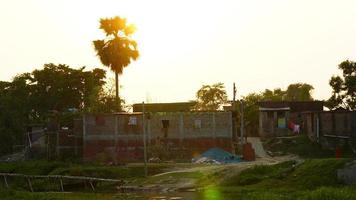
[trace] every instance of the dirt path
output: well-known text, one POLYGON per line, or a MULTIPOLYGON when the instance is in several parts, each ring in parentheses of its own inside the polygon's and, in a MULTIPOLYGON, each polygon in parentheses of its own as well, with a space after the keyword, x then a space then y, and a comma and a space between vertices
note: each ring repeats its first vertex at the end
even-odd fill
POLYGON ((247 142, 251 143, 255 151, 256 156, 260 158, 269 158, 270 156, 266 153, 264 149, 261 141, 259 137, 247 137, 247 142))
POLYGON ((255 161, 251 162, 244 162, 229 164, 208 164, 204 165, 200 164, 192 164, 190 168, 181 168, 183 169, 175 168, 174 170, 152 176, 144 180, 139 184, 144 188, 150 188, 154 190, 171 191, 194 190, 200 187, 203 187, 212 184, 216 184, 230 177, 234 176, 238 174, 242 171, 248 168, 258 165, 265 165, 276 164, 284 161, 296 159, 295 157, 291 156, 285 156, 283 157, 277 157, 273 158, 267 157, 263 158, 259 158, 255 161))

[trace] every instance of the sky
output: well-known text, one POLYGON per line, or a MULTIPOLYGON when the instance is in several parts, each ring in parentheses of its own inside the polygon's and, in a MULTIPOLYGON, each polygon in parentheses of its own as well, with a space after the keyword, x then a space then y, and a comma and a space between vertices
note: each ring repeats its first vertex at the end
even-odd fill
MULTIPOLYGON (((101 39, 105 36, 99 28, 99 18, 118 16, 127 18, 128 22, 136 25, 137 31, 133 37, 139 44, 140 58, 131 63, 120 77, 121 95, 128 104, 142 102, 174 102, 194 100, 196 91, 204 84, 225 83, 229 98, 232 98, 232 84, 236 83, 239 98, 253 92, 258 92, 279 87, 285 89, 291 83, 303 82, 314 86, 313 97, 320 100, 329 98, 332 92, 328 83, 330 76, 340 74, 337 65, 347 59, 356 61, 356 1, 350 0, 312 0, 194 0, 157 0, 143 1, 127 0, 0 0, 0 80, 9 81, 17 74, 39 69, 46 63, 65 64, 75 68, 86 66, 88 70, 98 67, 106 70, 97 57, 92 44, 92 40, 101 39)), ((108 70, 108 75, 113 78, 113 73, 108 70)))

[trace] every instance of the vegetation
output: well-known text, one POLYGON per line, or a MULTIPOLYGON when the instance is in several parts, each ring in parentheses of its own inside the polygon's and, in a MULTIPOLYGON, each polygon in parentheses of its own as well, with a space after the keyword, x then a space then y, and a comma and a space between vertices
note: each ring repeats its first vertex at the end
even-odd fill
POLYGON ((356 193, 353 187, 347 187, 343 185, 337 180, 336 173, 337 169, 342 168, 350 160, 344 159, 312 159, 299 164, 294 161, 289 161, 274 165, 264 165, 258 166, 245 170, 240 174, 232 177, 224 181, 221 185, 215 186, 213 188, 226 196, 226 199, 290 199, 298 199, 302 200, 307 199, 319 200, 326 199, 351 199, 356 197, 356 193))
POLYGON ((97 93, 104 93, 103 89, 105 76, 105 71, 101 69, 96 68, 87 72, 84 67, 77 69, 72 68, 63 64, 56 65, 51 63, 44 65, 42 69, 35 70, 30 73, 25 73, 17 75, 11 82, 0 82, 0 154, 11 153, 13 144, 22 144, 23 139, 23 135, 26 130, 26 125, 33 123, 41 123, 46 122, 51 115, 55 114, 55 116, 62 124, 69 125, 75 115, 78 111, 91 110, 95 107, 105 107, 106 103, 100 98, 90 98, 101 96, 97 93))
MULTIPOLYGON (((144 168, 143 164, 133 164, 126 166, 107 166, 87 163, 85 164, 59 162, 37 161, 25 161, 27 162, 5 163, 0 163, 0 173, 15 173, 29 175, 58 175, 81 176, 100 178, 117 179, 131 181, 144 178, 144 168)), ((58 180, 50 179, 32 179, 32 186, 36 192, 47 191, 58 191, 58 180)), ((64 187, 65 191, 85 191, 90 192, 90 187, 82 181, 63 179, 64 187)), ((21 177, 8 177, 7 180, 11 188, 20 191, 29 191, 27 180, 21 177)), ((99 182, 101 183, 96 183, 96 192, 112 192, 116 191, 116 183, 99 182)), ((167 168, 172 166, 168 164, 164 165, 160 164, 148 164, 148 174, 153 175, 164 172, 167 168)), ((4 182, 0 182, 0 188, 5 188, 4 182)))
POLYGON ((108 67, 115 72, 116 93, 115 93, 117 101, 119 98, 119 80, 118 75, 123 74, 123 69, 129 65, 132 60, 136 60, 138 58, 139 54, 137 47, 137 43, 130 37, 135 31, 135 27, 131 24, 127 24, 126 19, 117 16, 112 18, 106 18, 100 19, 100 28, 106 33, 106 38, 102 40, 97 40, 93 41, 94 46, 98 56, 103 65, 108 67))
MULTIPOLYGON (((214 181, 222 178, 222 173, 228 173, 229 169, 224 167, 219 170, 213 166, 210 171, 205 168, 205 171, 185 171, 153 176, 148 179, 143 179, 143 164, 134 164, 127 166, 119 166, 112 167, 92 164, 84 165, 70 163, 38 161, 37 162, 7 163, 0 164, 0 172, 9 171, 20 173, 39 174, 43 174, 87 175, 91 176, 123 178, 130 181, 134 184, 172 184, 177 179, 194 179, 198 181, 199 185, 203 187, 203 190, 190 194, 193 199, 227 199, 254 199, 258 200, 267 199, 289 200, 287 199, 312 200, 337 199, 354 199, 356 195, 356 191, 354 186, 345 186, 337 180, 336 171, 341 168, 351 160, 347 159, 313 159, 304 161, 288 161, 273 165, 260 165, 244 170, 240 174, 225 176, 225 180, 221 181, 214 181)), ((67 193, 56 193, 38 192, 34 193, 26 192, 26 182, 10 180, 11 184, 18 183, 17 191, 5 190, 0 190, 1 199, 61 199, 65 198, 72 199, 148 199, 150 193, 114 194, 115 189, 109 190, 107 188, 115 188, 114 185, 97 185, 98 189, 96 194, 91 192, 89 188, 80 190, 83 192, 67 193)), ((149 164, 149 170, 152 174, 159 173, 176 166, 175 164, 169 164, 149 164)), ((49 187, 43 182, 33 180, 33 185, 36 191, 48 191, 49 187)), ((50 191, 56 191, 58 188, 53 187, 50 191)), ((76 187, 73 183, 70 187, 76 187)), ((68 186, 66 190, 70 190, 68 186)))
POLYGON ((222 83, 215 83, 217 84, 209 85, 204 85, 197 91, 196 96, 197 99, 196 110, 207 111, 215 111, 219 109, 223 104, 227 102, 227 96, 226 92, 225 87, 222 83))
POLYGON ((355 62, 347 60, 339 64, 339 68, 343 73, 343 77, 337 76, 332 76, 329 82, 329 83, 333 90, 332 95, 327 102, 327 106, 332 109, 339 108, 343 108, 349 110, 355 110, 356 108, 356 62, 355 62))
POLYGON ((286 90, 282 90, 281 88, 277 88, 272 90, 267 89, 262 92, 258 93, 251 93, 243 97, 244 107, 244 118, 246 126, 250 129, 252 133, 258 133, 258 128, 259 120, 258 116, 259 111, 258 102, 263 101, 313 101, 312 94, 313 86, 306 83, 295 83, 289 85, 286 90))
MULTIPOLYGON (((16 173, 30 175, 60 175, 83 176, 88 176, 100 178, 115 178, 119 179, 124 178, 143 177, 144 175, 143 164, 132 164, 128 166, 111 166, 87 163, 85 164, 64 162, 54 161, 23 161, 19 162, 0 163, 0 173, 16 173)), ((159 173, 165 170, 169 165, 155 164, 153 163, 148 165, 148 170, 151 175, 159 173)))
POLYGON ((300 136, 289 138, 272 138, 265 141, 264 142, 264 148, 268 151, 275 155, 281 155, 292 154, 297 155, 303 158, 321 158, 334 157, 334 151, 323 149, 322 148, 319 144, 311 142, 309 138, 305 135, 300 135, 300 136))

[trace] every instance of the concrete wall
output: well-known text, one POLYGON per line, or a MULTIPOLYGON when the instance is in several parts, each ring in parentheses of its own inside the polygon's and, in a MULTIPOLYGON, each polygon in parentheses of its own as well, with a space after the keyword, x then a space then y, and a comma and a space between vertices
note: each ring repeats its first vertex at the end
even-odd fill
POLYGON ((284 136, 289 134, 290 132, 288 129, 288 123, 292 114, 291 115, 289 111, 260 111, 259 114, 259 135, 262 137, 269 137, 284 136), (278 118, 284 118, 286 123, 286 128, 278 128, 278 118))
MULTIPOLYGON (((216 146, 232 151, 232 119, 231 112, 172 112, 170 113, 154 113, 149 115, 145 121, 147 128, 146 134, 148 147, 163 144, 169 151, 173 150, 184 149, 190 154, 204 151, 212 147, 216 146), (165 129, 162 120, 169 120, 169 125, 165 129)), ((85 115, 83 118, 83 156, 85 160, 93 160, 102 159, 113 160, 116 158, 123 161, 142 159, 143 149, 143 130, 142 121, 143 119, 141 114, 108 114, 104 115, 85 115), (137 123, 130 125, 130 120, 137 123)))
POLYGON ((319 142, 325 147, 332 149, 337 145, 341 144, 350 138, 355 137, 356 133, 356 128, 354 124, 356 119, 356 112, 341 111, 327 111, 325 112, 309 112, 303 114, 304 126, 306 133, 312 141, 319 142))

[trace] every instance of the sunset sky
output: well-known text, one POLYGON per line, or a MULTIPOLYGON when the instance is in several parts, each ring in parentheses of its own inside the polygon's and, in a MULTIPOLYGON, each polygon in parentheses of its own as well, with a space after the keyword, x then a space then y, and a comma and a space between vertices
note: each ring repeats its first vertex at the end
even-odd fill
MULTIPOLYGON (((99 29, 99 18, 117 16, 126 17, 129 22, 138 26, 134 38, 139 43, 140 58, 125 69, 120 81, 123 86, 121 93, 128 103, 140 102, 148 100, 155 102, 185 101, 195 99, 195 93, 203 84, 224 83, 231 99, 233 81, 237 84, 238 95, 246 95, 251 92, 258 92, 267 88, 272 89, 278 87, 285 89, 290 83, 303 82, 313 85, 315 89, 313 96, 318 99, 326 99, 332 94, 328 81, 333 74, 340 74, 337 65, 344 60, 348 59, 356 61, 356 1, 298 0, 229 0, 200 1, 168 0, 155 1, 83 0, 1 0, 0 5, 0 22, 1 26, 0 49, 0 80, 10 81, 17 73, 30 72, 46 63, 65 64, 77 68, 85 65, 89 69, 96 67, 106 69, 99 61, 92 45, 92 40, 104 38, 104 34, 99 29)), ((112 72, 108 71, 109 76, 113 76, 112 72)))

